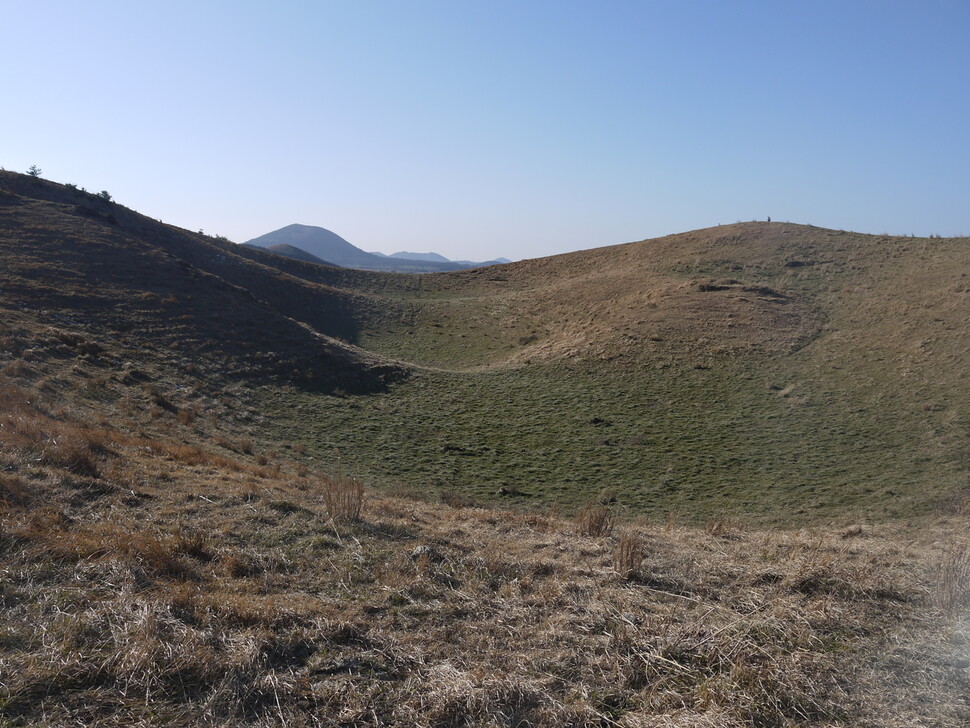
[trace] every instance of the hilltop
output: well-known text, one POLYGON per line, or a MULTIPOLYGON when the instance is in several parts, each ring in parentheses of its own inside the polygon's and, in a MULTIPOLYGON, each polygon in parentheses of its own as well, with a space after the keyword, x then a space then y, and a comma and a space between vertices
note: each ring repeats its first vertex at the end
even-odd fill
POLYGON ((431 252, 427 253, 414 253, 405 251, 401 251, 392 254, 386 257, 409 259, 410 260, 419 260, 427 262, 437 262, 446 263, 451 261, 439 254, 431 252))

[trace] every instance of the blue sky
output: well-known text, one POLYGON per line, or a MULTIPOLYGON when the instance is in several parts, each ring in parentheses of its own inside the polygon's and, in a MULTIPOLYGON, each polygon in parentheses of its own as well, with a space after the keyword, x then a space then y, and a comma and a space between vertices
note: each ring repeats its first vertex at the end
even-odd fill
POLYGON ((501 0, 294 2, 60 2, 0 0, 5 66, 0 112, 0 166, 21 172, 36 163, 46 178, 110 192, 118 202, 166 222, 243 241, 294 222, 327 227, 365 250, 439 252, 451 258, 535 257, 750 219, 784 220, 873 233, 970 235, 970 3, 963 0, 912 2, 694 2, 596 2, 501 0))

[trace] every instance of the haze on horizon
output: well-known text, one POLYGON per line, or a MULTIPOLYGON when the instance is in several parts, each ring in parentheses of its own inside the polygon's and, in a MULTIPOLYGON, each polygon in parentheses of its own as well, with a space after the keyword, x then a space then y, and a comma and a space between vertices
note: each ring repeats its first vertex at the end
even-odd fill
POLYGON ((785 4, 761 2, 483 2, 225 3, 30 2, 14 0, 3 5, 8 70, 0 124, 0 166, 20 172, 36 164, 48 179, 111 192, 117 202, 170 223, 242 242, 292 223, 326 227, 364 250, 436 252, 453 259, 526 258, 765 217, 870 233, 970 235, 966 202, 970 195, 970 98, 965 91, 970 62, 970 4, 944 1, 785 4))

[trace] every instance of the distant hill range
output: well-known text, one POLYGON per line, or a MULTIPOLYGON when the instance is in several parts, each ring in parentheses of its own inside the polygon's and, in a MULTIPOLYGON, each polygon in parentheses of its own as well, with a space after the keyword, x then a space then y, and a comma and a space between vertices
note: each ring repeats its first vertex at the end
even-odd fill
POLYGON ((279 255, 305 261, 358 269, 385 272, 405 272, 409 273, 454 271, 511 262, 504 258, 486 262, 452 261, 436 253, 419 253, 399 252, 389 256, 381 253, 371 253, 361 250, 333 232, 322 227, 293 224, 248 241, 244 245, 268 250, 279 255))
POLYGON ((421 261, 435 263, 457 264, 465 268, 481 267, 490 265, 510 263, 511 260, 503 257, 484 262, 478 262, 463 260, 453 261, 439 254, 433 252, 425 253, 418 253, 402 251, 394 253, 388 256, 375 250, 372 254, 387 258, 406 259, 412 261, 421 261))
MULTIPOLYGON (((325 265, 333 265, 326 261, 298 247, 283 243, 278 243, 262 248, 278 255, 302 261, 325 265)), ((250 247, 259 248, 260 246, 246 244, 250 247)))

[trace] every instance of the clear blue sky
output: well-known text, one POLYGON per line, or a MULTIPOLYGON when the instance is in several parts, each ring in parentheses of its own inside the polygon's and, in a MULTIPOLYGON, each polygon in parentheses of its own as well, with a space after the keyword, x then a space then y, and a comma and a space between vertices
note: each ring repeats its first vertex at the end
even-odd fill
POLYGON ((35 163, 46 178, 110 192, 120 203, 170 223, 243 241, 294 222, 327 227, 365 250, 439 252, 451 258, 533 257, 764 217, 874 233, 970 235, 970 4, 966 0, 799 2, 408 0, 325 2, 135 2, 0 0, 4 66, 0 119, 0 166, 22 172, 35 163))

